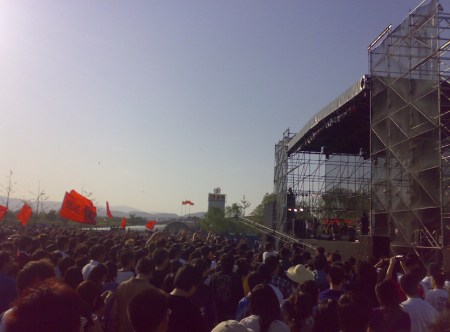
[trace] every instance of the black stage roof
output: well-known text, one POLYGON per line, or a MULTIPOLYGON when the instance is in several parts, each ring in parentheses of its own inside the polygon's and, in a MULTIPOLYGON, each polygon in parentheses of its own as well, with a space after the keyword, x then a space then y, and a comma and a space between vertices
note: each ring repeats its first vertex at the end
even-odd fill
POLYGON ((365 74, 360 80, 314 116, 288 143, 288 155, 298 152, 322 152, 328 154, 360 154, 361 148, 367 156, 370 151, 370 88, 369 90, 370 77, 365 74))

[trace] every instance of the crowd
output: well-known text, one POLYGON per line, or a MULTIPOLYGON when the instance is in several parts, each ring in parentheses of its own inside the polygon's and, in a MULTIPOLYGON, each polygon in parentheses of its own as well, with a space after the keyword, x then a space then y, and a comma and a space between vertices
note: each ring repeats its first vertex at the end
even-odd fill
POLYGON ((3 225, 0 230, 0 332, 62 332, 152 332, 210 332, 363 332, 450 331, 449 281, 438 261, 425 266, 415 254, 409 253, 404 256, 379 259, 356 260, 351 257, 343 260, 339 252, 326 253, 322 247, 311 253, 294 244, 282 244, 276 249, 273 242, 249 244, 244 237, 231 239, 213 233, 195 232, 181 232, 175 235, 158 232, 91 231, 68 227, 31 226, 24 228, 3 225))

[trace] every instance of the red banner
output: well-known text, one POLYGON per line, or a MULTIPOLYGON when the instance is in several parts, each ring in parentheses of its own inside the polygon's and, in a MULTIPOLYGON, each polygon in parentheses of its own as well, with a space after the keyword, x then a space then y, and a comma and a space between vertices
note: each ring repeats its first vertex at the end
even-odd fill
POLYGON ((85 224, 96 224, 96 209, 92 202, 92 201, 72 190, 70 193, 65 193, 64 201, 63 201, 60 212, 60 217, 68 219, 77 222, 85 224))
POLYGON ((121 229, 125 229, 127 224, 127 220, 124 216, 121 221, 121 226, 120 224, 121 229))
POLYGON ((185 200, 187 201, 182 201, 182 205, 194 205, 194 203, 189 200, 185 200))
POLYGON ((3 206, 0 205, 0 222, 6 214, 8 209, 7 207, 3 206))
POLYGON ((28 224, 30 218, 32 213, 32 209, 26 204, 24 204, 22 208, 18 214, 17 217, 21 223, 24 226, 28 224))
POLYGON ((147 222, 146 227, 146 228, 150 230, 153 229, 157 222, 155 220, 151 220, 147 222))
POLYGON ((111 213, 108 201, 106 201, 106 209, 107 217, 109 218, 113 218, 112 214, 111 213))

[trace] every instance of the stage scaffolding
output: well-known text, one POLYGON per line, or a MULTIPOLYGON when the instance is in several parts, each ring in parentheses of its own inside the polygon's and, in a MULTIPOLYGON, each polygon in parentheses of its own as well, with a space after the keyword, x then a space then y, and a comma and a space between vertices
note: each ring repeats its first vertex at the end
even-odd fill
POLYGON ((374 45, 369 46, 369 60, 371 79, 371 122, 372 204, 371 222, 375 235, 390 235, 394 248, 411 248, 422 255, 426 254, 425 250, 447 248, 450 243, 450 165, 450 59, 449 55, 450 35, 450 15, 446 13, 438 0, 423 1, 397 28, 390 30, 374 45))
POLYGON ((287 193, 290 188, 295 195, 296 218, 305 220, 335 218, 358 219, 365 211, 370 211, 371 234, 375 236, 390 236, 393 250, 399 253, 413 250, 426 261, 439 249, 450 258, 450 38, 450 15, 438 0, 423 1, 398 27, 391 29, 390 25, 368 48, 370 76, 366 76, 318 113, 295 136, 288 129, 275 147, 274 191, 277 196, 275 230, 287 231, 287 193))

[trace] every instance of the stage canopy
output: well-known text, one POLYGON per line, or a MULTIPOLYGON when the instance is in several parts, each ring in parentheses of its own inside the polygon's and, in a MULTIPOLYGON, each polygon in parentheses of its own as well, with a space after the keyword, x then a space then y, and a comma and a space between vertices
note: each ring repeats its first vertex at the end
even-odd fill
POLYGON ((288 155, 292 154, 298 151, 308 152, 322 152, 327 155, 335 153, 340 154, 358 154, 363 153, 369 157, 370 151, 370 77, 365 75, 346 91, 320 111, 288 142, 288 155))

